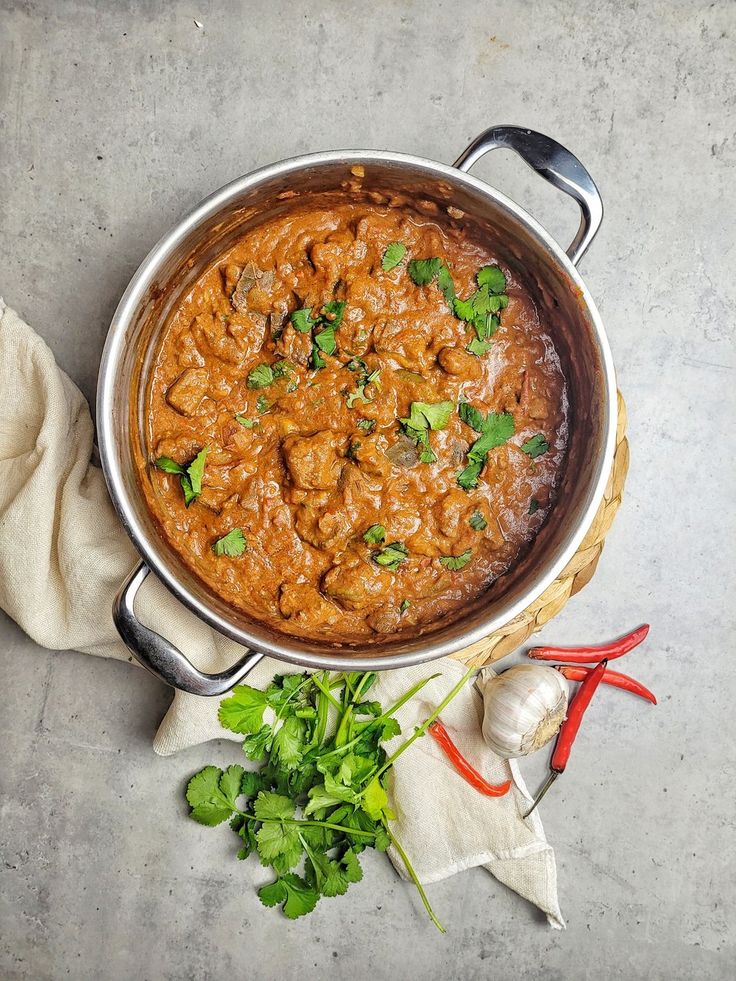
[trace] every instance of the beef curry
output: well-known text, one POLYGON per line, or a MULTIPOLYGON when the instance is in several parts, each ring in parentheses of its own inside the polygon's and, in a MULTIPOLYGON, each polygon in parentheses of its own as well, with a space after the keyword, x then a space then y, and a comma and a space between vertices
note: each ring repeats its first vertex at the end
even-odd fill
POLYGON ((202 274, 179 303, 161 336, 146 394, 147 498, 164 537, 199 578, 229 604, 281 631, 333 642, 370 642, 459 614, 520 559, 549 514, 564 464, 567 441, 567 389, 560 361, 540 312, 517 272, 498 262, 491 243, 473 239, 458 225, 410 209, 346 203, 327 209, 298 209, 250 230, 202 274))

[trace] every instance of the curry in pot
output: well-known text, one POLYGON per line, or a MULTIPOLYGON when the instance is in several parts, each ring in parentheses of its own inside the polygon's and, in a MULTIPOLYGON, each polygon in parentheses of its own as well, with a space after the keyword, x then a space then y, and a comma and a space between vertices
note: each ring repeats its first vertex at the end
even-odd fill
POLYGON ((418 632, 437 620, 459 615, 522 557, 550 511, 565 461, 568 409, 565 376, 544 319, 518 275, 497 260, 491 243, 473 240, 459 225, 409 209, 345 203, 331 208, 295 210, 252 229, 201 275, 170 317, 159 343, 146 394, 147 498, 164 537, 196 575, 229 604, 281 631, 332 642, 369 642, 402 631, 418 632))

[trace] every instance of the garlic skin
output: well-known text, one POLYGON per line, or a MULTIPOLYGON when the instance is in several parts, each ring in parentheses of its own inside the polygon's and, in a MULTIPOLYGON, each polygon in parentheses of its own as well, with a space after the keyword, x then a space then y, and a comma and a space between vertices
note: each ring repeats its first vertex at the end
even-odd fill
POLYGON ((483 735, 486 742, 495 753, 505 759, 526 756, 547 744, 558 732, 566 716, 569 690, 568 681, 551 666, 523 664, 508 669, 502 673, 483 672, 479 680, 479 686, 484 702, 483 735))

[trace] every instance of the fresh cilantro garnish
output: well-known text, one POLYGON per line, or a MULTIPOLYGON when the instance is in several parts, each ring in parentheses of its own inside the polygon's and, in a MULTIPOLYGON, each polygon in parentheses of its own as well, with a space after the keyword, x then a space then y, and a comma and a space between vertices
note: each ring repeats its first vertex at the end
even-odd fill
POLYGON ((472 553, 472 549, 468 549, 458 556, 442 556, 439 560, 444 567, 451 571, 456 571, 462 569, 470 560, 472 553))
POLYGON ((438 257, 411 260, 408 264, 407 269, 410 277, 417 286, 426 286, 436 278, 438 287, 443 294, 451 312, 454 312, 455 288, 449 268, 443 260, 438 257))
POLYGON ((237 557, 247 550, 247 544, 243 533, 240 528, 234 528, 229 532, 215 542, 212 547, 214 554, 218 556, 237 557))
POLYGON ((177 474, 181 475, 186 473, 186 468, 168 457, 162 456, 155 461, 155 466, 162 471, 172 474, 177 474))
MULTIPOLYGON (((434 923, 440 927, 406 854, 389 827, 394 817, 387 791, 387 776, 395 760, 423 733, 470 677, 467 673, 420 726, 389 757, 382 744, 402 733, 393 713, 426 685, 430 677, 416 683, 387 709, 366 697, 377 675, 371 672, 318 673, 276 676, 264 691, 240 684, 220 703, 219 720, 226 729, 244 735, 243 750, 249 759, 264 760, 256 773, 233 764, 227 770, 207 766, 190 780, 186 791, 192 818, 205 826, 228 822, 238 839, 237 858, 244 860, 254 853, 273 873, 273 881, 258 891, 264 906, 281 906, 285 916, 294 919, 312 911, 321 897, 339 897, 363 877, 358 853, 369 846, 384 852, 393 842, 417 888, 434 923)), ((403 544, 388 545, 403 557, 403 544)), ((400 607, 402 614, 409 606, 408 599, 400 607)))
POLYGON ((415 284, 419 286, 427 285, 433 281, 438 274, 442 260, 436 257, 425 259, 416 259, 409 261, 407 269, 410 277, 415 284))
POLYGON ((497 266, 484 266, 478 272, 476 277, 479 288, 467 299, 454 298, 453 311, 456 317, 473 325, 477 336, 466 345, 469 352, 481 358, 491 347, 490 340, 500 325, 499 311, 508 305, 508 297, 503 293, 506 283, 505 276, 497 266))
POLYGON ((482 531, 487 528, 487 521, 480 510, 475 510, 468 522, 473 530, 482 531))
POLYGON ((521 447, 522 451, 526 453, 532 460, 546 452, 550 449, 550 445, 542 433, 538 433, 527 441, 521 447))
POLYGON ((259 421, 255 419, 248 418, 240 414, 236 414, 234 418, 243 428, 247 429, 251 429, 259 425, 259 421))
POLYGON ((272 368, 274 380, 275 380, 285 377, 290 377, 294 371, 294 365, 287 360, 280 360, 273 364, 272 368))
POLYGON ((256 401, 256 408, 259 414, 263 414, 267 412, 271 405, 264 395, 259 395, 256 401))
POLYGON ((201 494, 203 477, 207 453, 209 448, 205 446, 188 466, 179 465, 169 457, 160 457, 155 462, 155 466, 165 472, 179 475, 186 508, 201 494))
POLYGON ((372 419, 362 419, 357 422, 357 426, 361 429, 369 433, 374 429, 376 424, 376 420, 372 419))
POLYGON ((349 445, 347 452, 347 457, 350 459, 355 459, 362 445, 360 441, 352 440, 349 445))
POLYGON ((411 606, 411 601, 405 598, 400 604, 399 609, 400 613, 402 614, 408 610, 411 606))
POLYGON ((466 490, 475 487, 486 461, 487 453, 506 442, 514 433, 514 422, 512 414, 489 412, 484 420, 481 414, 467 403, 461 403, 459 410, 462 419, 482 435, 473 443, 468 452, 468 465, 457 476, 458 484, 466 490))
POLYGON ((535 514, 540 508, 540 503, 536 498, 532 497, 529 504, 528 510, 528 514, 531 515, 535 514))
POLYGON ((346 364, 346 368, 358 375, 355 391, 347 394, 346 403, 348 409, 352 409, 358 401, 368 404, 374 400, 374 396, 367 396, 365 390, 368 385, 372 385, 379 392, 381 388, 380 368, 370 371, 368 366, 363 359, 354 357, 346 364))
POLYGON ((311 365, 315 370, 326 366, 322 354, 333 355, 336 349, 336 331, 342 323, 346 302, 344 301, 333 300, 323 306, 318 319, 313 323, 311 365))
POLYGON ((381 544, 385 539, 386 532, 384 526, 380 524, 375 524, 370 526, 363 535, 363 540, 369 544, 381 544))
POLYGON ((388 245, 383 254, 382 261, 382 269, 387 272, 400 264, 406 252, 406 246, 400 242, 393 242, 388 245))
POLYGON ((260 364, 249 373, 247 379, 247 387, 251 389, 259 389, 267 387, 273 383, 274 379, 274 373, 270 364, 260 364))
POLYGON ((309 308, 305 308, 294 311, 291 315, 290 320, 295 329, 299 332, 308 334, 319 321, 319 318, 313 319, 309 308))
POLYGON ((403 430, 408 437, 414 440, 416 444, 422 448, 419 459, 423 463, 433 463, 437 458, 429 443, 429 430, 442 430, 447 426, 455 404, 450 401, 444 401, 432 404, 421 402, 412 402, 410 406, 410 416, 399 420, 403 430))
POLYGON ((290 919, 295 919, 314 910, 320 896, 319 891, 313 888, 301 877, 292 873, 285 873, 277 878, 275 882, 266 885, 260 888, 258 895, 261 902, 264 906, 271 907, 282 904, 282 910, 285 916, 290 919))
POLYGON ((372 558, 376 563, 393 571, 397 570, 402 563, 408 558, 408 550, 405 544, 401 542, 393 542, 382 549, 372 554, 372 558))

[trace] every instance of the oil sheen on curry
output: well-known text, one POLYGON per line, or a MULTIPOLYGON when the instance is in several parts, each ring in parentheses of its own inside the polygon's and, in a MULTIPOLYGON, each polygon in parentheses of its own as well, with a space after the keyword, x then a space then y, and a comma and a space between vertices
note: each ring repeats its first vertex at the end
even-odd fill
POLYGON ((330 642, 371 642, 402 631, 418 632, 437 620, 457 617, 521 558, 548 515, 561 474, 567 443, 567 393, 559 356, 523 282, 495 258, 492 243, 480 244, 456 226, 410 209, 348 204, 297 211, 252 229, 201 276, 180 303, 163 332, 147 391, 148 500, 166 539, 198 577, 229 604, 281 631, 330 642))

